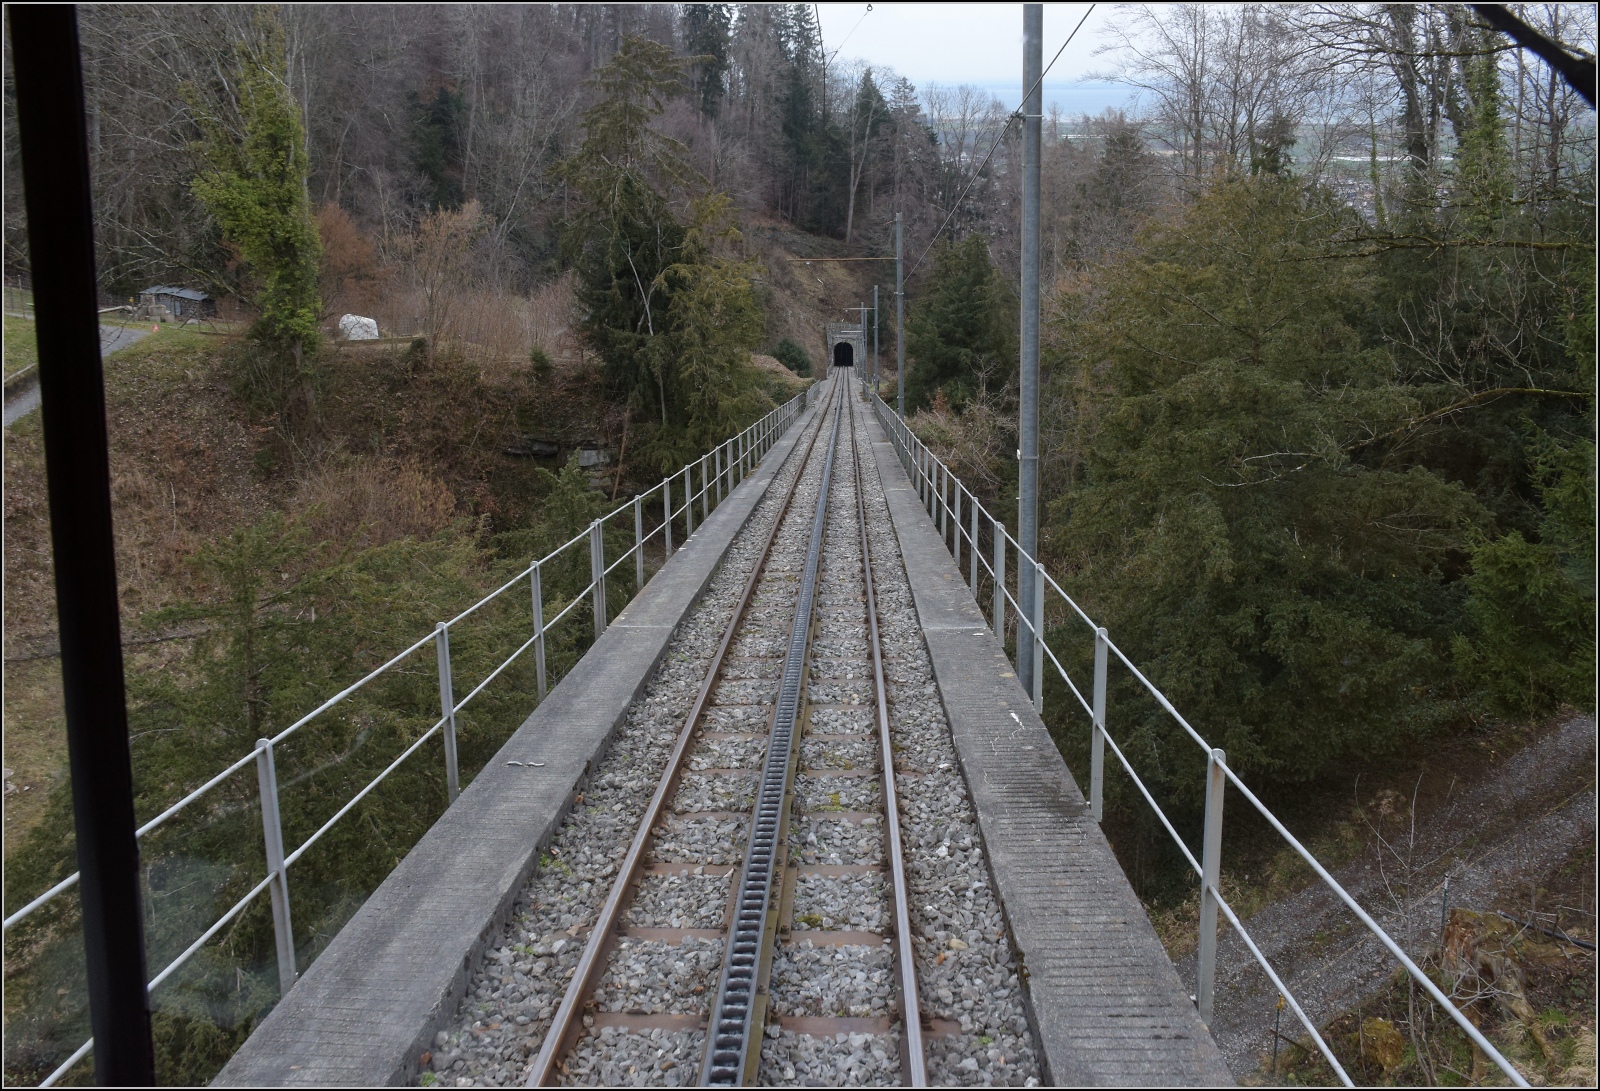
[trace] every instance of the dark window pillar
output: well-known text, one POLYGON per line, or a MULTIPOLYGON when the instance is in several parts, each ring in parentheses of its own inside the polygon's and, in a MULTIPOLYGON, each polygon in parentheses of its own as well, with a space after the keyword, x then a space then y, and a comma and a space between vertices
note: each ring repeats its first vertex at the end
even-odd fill
POLYGON ((8 4, 17 114, 36 316, 41 402, 71 779, 96 1080, 103 1085, 153 1085, 154 1069, 116 579, 103 381, 99 343, 89 163, 75 9, 72 5, 8 4))

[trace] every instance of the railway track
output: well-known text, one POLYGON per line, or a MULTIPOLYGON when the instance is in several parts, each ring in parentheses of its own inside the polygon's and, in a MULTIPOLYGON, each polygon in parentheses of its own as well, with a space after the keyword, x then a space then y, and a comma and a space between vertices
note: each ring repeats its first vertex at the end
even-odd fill
MULTIPOLYGON (((896 685, 921 682, 913 663, 884 656, 875 572, 885 567, 881 488, 861 443, 852 383, 838 378, 807 436, 747 530, 739 588, 715 587, 700 612, 686 626, 706 656, 684 672, 698 680, 669 737, 658 723, 649 755, 632 753, 628 799, 579 795, 580 812, 630 814, 601 838, 558 840, 500 947, 491 953, 455 1032, 441 1032, 431 1066, 457 1085, 927 1085, 927 1041, 938 1059, 937 1083, 1021 1084, 1035 1071, 1030 1046, 1010 1047, 1011 1058, 984 1056, 996 1038, 963 1013, 974 1005, 944 986, 918 987, 919 966, 937 980, 949 975, 944 962, 972 945, 920 918, 938 917, 935 901, 973 905, 971 883, 952 883, 937 865, 907 866, 908 843, 945 864, 953 830, 918 831, 901 815, 900 789, 948 794, 952 764, 924 751, 902 762, 891 694, 896 685), (564 888, 554 881, 569 854, 586 869, 564 888)), ((995 985, 1019 1001, 995 1017, 1013 1037, 1027 1035, 1014 968, 995 985)), ((891 578, 895 634, 903 643, 910 604, 903 577, 891 578)), ((1002 927, 982 940, 1009 959, 1002 927)), ((999 919, 996 910, 971 935, 980 936, 999 919)))

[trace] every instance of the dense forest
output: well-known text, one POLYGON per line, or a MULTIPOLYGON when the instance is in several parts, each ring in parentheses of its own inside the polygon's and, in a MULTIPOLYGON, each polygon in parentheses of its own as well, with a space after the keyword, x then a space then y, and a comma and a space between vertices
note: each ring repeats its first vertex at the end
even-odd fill
MULTIPOLYGON (((1015 496, 1021 126, 991 94, 966 86, 915 86, 888 68, 828 52, 811 5, 328 5, 81 6, 101 289, 109 305, 154 284, 188 284, 218 297, 229 336, 142 347, 112 392, 113 436, 159 436, 151 392, 214 388, 226 440, 198 428, 116 482, 126 624, 131 632, 199 634, 131 657, 129 688, 141 820, 629 494, 734 432, 797 388, 751 365, 752 352, 809 372, 804 309, 788 258, 892 254, 894 215, 905 219, 907 407, 914 428, 1007 519, 1015 496), (534 467, 501 451, 568 414, 592 419, 619 464, 603 481, 569 463, 534 467), (395 347, 359 359, 334 344, 337 317, 371 315, 395 347), (235 456, 241 485, 184 491, 235 456)), ((1553 72, 1457 5, 1125 5, 1101 31, 1105 75, 1140 91, 1133 109, 1046 119, 1043 161, 1042 555, 1053 574, 1268 797, 1305 790, 1345 762, 1595 701, 1595 112, 1553 72)), ((257 904, 157 997, 158 1052, 165 1082, 207 1080, 277 998, 270 917, 257 904)), ((437 760, 386 786, 296 868, 295 942, 313 958, 444 806, 437 760)), ((152 964, 178 950, 255 881, 261 853, 254 784, 240 784, 226 803, 148 846, 152 964)), ((286 839, 296 843, 431 723, 438 696, 429 673, 403 676, 282 762, 286 839)), ((82 979, 69 907, 7 935, 7 1081, 37 1082, 83 1038, 82 979)), ((1166 720, 1130 690, 1113 693, 1122 747, 1181 814, 1201 784, 1166 720)), ((60 781, 24 839, 7 841, 8 912, 72 870, 69 799, 60 781)), ((8 542, 40 528, 36 431, 7 434, 8 542)), ((527 711, 516 670, 463 729, 463 767, 478 768, 527 711)), ((8 62, 5 107, 4 270, 25 279, 28 259, 8 62)), ((1592 6, 1517 5, 1543 34, 1594 55, 1592 6)), ((48 569, 7 549, 8 656, 27 593, 48 603, 48 569)), ((508 610, 458 648, 463 671, 489 666, 526 621, 508 610)), ((1087 746, 1058 694, 1046 709, 1074 771, 1087 746)), ((846 283, 854 303, 890 270, 863 263, 846 283)), ((582 566, 548 577, 551 603, 585 584, 582 566)), ((557 666, 584 649, 581 624, 551 650, 557 666)), ((892 322, 879 320, 886 361, 894 360, 892 322)))
MULTIPOLYGON (((1573 90, 1460 7, 1426 6, 1125 10, 1112 36, 1124 44, 1121 78, 1147 90, 1148 116, 1088 119, 1070 136, 1046 140, 1047 315, 1042 435, 1043 557, 1231 761, 1279 787, 1316 778, 1355 756, 1396 750, 1488 716, 1523 719, 1594 702, 1594 113, 1573 90)), ((914 284, 907 391, 924 434, 999 499, 1013 495, 1015 300, 1006 263, 985 267, 979 232, 937 248, 927 282, 914 284)), ((1180 798, 1201 783, 1190 768, 1171 768, 1172 725, 1154 710, 1125 727, 1141 761, 1180 798)), ((1592 49, 1592 13, 1553 5, 1524 12, 1554 38, 1592 49)))

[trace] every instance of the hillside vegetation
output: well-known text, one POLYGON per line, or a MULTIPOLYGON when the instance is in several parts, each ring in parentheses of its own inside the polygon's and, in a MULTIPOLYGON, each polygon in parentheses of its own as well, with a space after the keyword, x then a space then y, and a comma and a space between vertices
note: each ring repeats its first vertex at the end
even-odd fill
MULTIPOLYGON (((104 293, 120 301, 151 284, 188 284, 217 296, 227 334, 161 331, 107 361, 107 395, 139 817, 150 815, 620 502, 826 373, 822 327, 892 284, 893 222, 903 217, 907 276, 906 389, 914 426, 1003 519, 1014 518, 1021 134, 1008 108, 980 88, 925 85, 825 50, 813 5, 200 5, 79 9, 93 141, 97 259, 104 293), (373 317, 380 341, 343 342, 343 315, 373 317), (606 453, 591 472, 570 457, 581 445, 606 453)), ((1320 823, 1356 773, 1490 747, 1566 707, 1594 710, 1594 110, 1462 5, 1185 5, 1121 7, 1099 30, 1117 79, 1146 91, 1143 113, 1048 119, 1043 155, 1042 557, 1064 585, 1274 805, 1320 823)), ((73 869, 38 416, 5 434, 5 605, 8 912, 73 869)), ((151 966, 160 966, 256 880, 261 837, 249 772, 145 846, 151 966)), ((294 922, 304 966, 443 808, 442 758, 426 749, 296 865, 294 922)), ((160 1075, 172 1084, 206 1081, 277 998, 270 921, 258 904, 156 996, 160 1075)), ((430 724, 439 698, 431 667, 397 674, 280 753, 286 839, 296 844, 430 724)), ((36 1082, 86 1035, 76 914, 67 899, 7 937, 7 1081, 36 1082)), ((1199 816, 1199 758, 1155 706, 1119 677, 1110 696, 1116 737, 1185 831, 1199 816)), ((1192 884, 1127 782, 1111 777, 1107 831, 1157 917, 1182 912, 1192 884)), ((460 725, 469 776, 530 709, 531 677, 513 668, 460 725)), ((452 643, 459 678, 481 673, 526 632, 525 599, 507 595, 452 643)), ((28 271, 13 99, 5 82, 5 272, 28 271)), ((1552 38, 1594 54, 1593 6, 1519 8, 1552 38)), ((1052 682, 1045 707, 1073 769, 1087 764, 1087 729, 1052 682)), ((544 576, 547 603, 572 597, 588 576, 579 559, 544 576)), ((580 618, 551 645, 558 671, 587 646, 580 618)), ((1075 674, 1090 668, 1091 647, 1061 631, 1050 636, 1075 674)), ((29 360, 26 322, 6 318, 7 369, 29 360)), ((896 357, 893 325, 876 315, 886 366, 896 357)))

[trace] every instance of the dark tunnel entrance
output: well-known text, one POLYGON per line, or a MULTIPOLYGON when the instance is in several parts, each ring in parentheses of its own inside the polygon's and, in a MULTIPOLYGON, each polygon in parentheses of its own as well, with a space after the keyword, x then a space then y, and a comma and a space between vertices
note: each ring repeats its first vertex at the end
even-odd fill
POLYGON ((853 367, 853 345, 847 341, 841 341, 835 345, 832 363, 834 367, 853 367))

